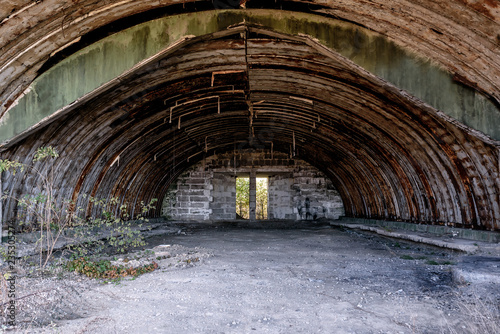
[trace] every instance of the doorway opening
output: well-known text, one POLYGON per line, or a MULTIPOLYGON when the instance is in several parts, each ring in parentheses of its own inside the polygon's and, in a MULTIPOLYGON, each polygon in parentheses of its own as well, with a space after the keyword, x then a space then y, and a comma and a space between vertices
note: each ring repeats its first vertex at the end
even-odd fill
POLYGON ((268 177, 257 177, 256 180, 256 219, 261 220, 268 219, 268 177))
POLYGON ((244 176, 244 177, 236 177, 236 217, 239 219, 250 219, 252 208, 255 213, 255 219, 260 220, 264 220, 268 218, 268 177, 253 177, 253 181, 251 177, 244 176), (251 195, 255 190, 254 196, 251 195))
POLYGON ((239 219, 249 219, 250 206, 249 205, 250 194, 249 190, 250 182, 250 177, 236 177, 236 217, 239 219))

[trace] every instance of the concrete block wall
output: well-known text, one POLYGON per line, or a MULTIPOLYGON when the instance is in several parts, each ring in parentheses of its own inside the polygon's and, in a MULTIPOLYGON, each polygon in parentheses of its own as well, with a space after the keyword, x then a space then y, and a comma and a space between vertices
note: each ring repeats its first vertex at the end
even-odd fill
POLYGON ((272 176, 269 176, 268 187, 268 215, 269 219, 298 219, 294 209, 293 200, 294 193, 292 190, 293 182, 293 173, 286 173, 272 176))
POLYGON ((293 202, 296 219, 316 219, 323 218, 336 219, 344 215, 343 202, 338 192, 330 181, 325 175, 315 168, 303 161, 298 161, 294 169, 293 176, 293 182, 291 194, 293 202))
POLYGON ((212 173, 204 171, 203 165, 199 164, 190 168, 180 176, 175 184, 171 186, 168 193, 163 202, 163 216, 169 219, 180 220, 206 220, 210 219, 211 209, 210 204, 213 200, 212 194, 213 186, 211 181, 213 177, 212 173))
POLYGON ((211 210, 210 219, 236 219, 236 191, 235 186, 236 182, 236 178, 235 174, 215 172, 212 179, 213 189, 213 201, 208 204, 211 210))
POLYGON ((272 154, 268 151, 260 150, 244 150, 225 153, 212 156, 192 167, 182 174, 171 187, 163 203, 163 215, 169 219, 180 220, 229 220, 236 219, 236 192, 235 185, 237 176, 248 176, 253 170, 257 177, 268 177, 268 219, 308 219, 312 220, 322 218, 337 219, 344 214, 343 204, 339 194, 330 181, 324 174, 304 161, 296 158, 292 159, 287 154, 276 152, 272 154))

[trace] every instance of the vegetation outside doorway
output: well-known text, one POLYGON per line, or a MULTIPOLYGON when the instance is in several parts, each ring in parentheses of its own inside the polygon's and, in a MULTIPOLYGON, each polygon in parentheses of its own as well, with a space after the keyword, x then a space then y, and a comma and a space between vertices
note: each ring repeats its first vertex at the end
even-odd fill
MULTIPOLYGON (((236 177, 236 210, 237 218, 242 219, 249 219, 250 203, 250 177, 236 177)), ((256 180, 256 219, 263 220, 268 218, 267 210, 268 204, 268 177, 258 177, 256 180)))

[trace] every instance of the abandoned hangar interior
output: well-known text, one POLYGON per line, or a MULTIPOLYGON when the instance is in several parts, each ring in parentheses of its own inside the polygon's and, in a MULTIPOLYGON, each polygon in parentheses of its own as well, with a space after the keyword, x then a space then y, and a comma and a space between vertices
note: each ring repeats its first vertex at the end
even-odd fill
MULTIPOLYGON (((423 224, 444 224, 473 229, 500 230, 500 2, 496 0, 379 0, 242 1, 231 9, 233 1, 151 0, 62 1, 58 0, 5 0, 0 7, 0 158, 31 164, 36 148, 52 145, 60 153, 53 168, 56 200, 61 207, 70 199, 89 216, 97 212, 88 196, 105 199, 118 198, 120 203, 130 203, 131 213, 155 197, 161 201, 149 215, 156 218, 168 212, 175 219, 217 220, 235 218, 235 177, 249 175, 252 190, 257 176, 268 177, 268 217, 282 219, 305 219, 304 214, 335 219, 340 216, 401 221, 423 224)), ((43 160, 34 165, 39 174, 27 169, 15 174, 4 170, 0 179, 1 189, 7 196, 0 207, 3 224, 14 219, 20 210, 14 198, 41 191, 42 177, 52 166, 43 160)), ((250 190, 250 211, 255 209, 255 194, 250 190)))

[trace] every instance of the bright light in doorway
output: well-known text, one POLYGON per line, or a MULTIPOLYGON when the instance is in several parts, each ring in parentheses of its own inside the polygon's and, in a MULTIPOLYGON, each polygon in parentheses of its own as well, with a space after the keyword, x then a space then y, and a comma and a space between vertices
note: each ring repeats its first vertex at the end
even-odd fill
POLYGON ((249 219, 249 177, 236 177, 236 210, 237 218, 242 219, 249 219))
POLYGON ((259 177, 255 180, 257 181, 256 186, 257 187, 256 192, 256 219, 262 220, 268 218, 267 211, 268 203, 268 177, 259 178, 259 177))
MULTIPOLYGON (((238 219, 249 219, 250 207, 250 181, 249 177, 236 177, 236 213, 238 219)), ((259 220, 263 220, 268 218, 267 210, 268 204, 268 177, 258 177, 256 180, 256 207, 255 218, 259 220)))

